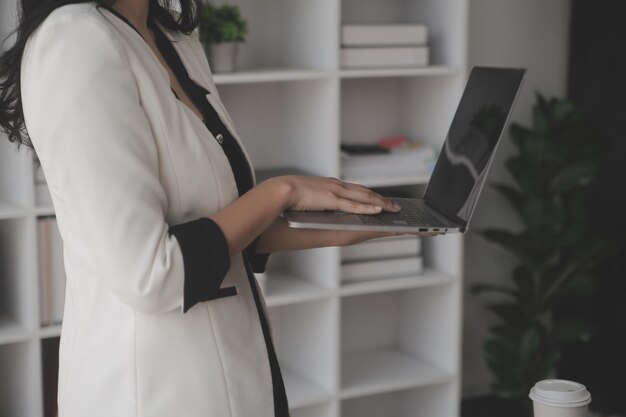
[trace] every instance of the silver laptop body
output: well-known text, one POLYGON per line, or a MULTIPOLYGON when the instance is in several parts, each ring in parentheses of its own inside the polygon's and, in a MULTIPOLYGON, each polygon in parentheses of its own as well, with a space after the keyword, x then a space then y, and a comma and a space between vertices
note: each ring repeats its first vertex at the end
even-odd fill
POLYGON ((391 198, 403 207, 399 212, 383 212, 372 216, 335 211, 285 211, 284 215, 290 227, 297 228, 344 230, 459 233, 464 233, 468 227, 498 146, 521 88, 526 72, 525 68, 473 67, 443 146, 428 184, 423 199, 407 198, 391 198))

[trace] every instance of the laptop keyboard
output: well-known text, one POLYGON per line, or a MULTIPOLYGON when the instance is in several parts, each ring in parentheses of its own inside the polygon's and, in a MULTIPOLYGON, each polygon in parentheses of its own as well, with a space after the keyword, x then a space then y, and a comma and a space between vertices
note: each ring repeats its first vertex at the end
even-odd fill
POLYGON ((430 227, 448 227, 451 225, 443 222, 426 208, 424 201, 417 199, 391 198, 391 200, 399 203, 402 207, 400 211, 395 213, 386 211, 373 215, 358 215, 364 224, 373 225, 417 226, 430 227))

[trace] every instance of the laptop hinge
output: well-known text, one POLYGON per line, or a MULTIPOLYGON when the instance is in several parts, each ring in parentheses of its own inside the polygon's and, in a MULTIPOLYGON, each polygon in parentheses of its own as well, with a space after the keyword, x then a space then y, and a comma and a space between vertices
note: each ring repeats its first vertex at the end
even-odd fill
POLYGON ((466 222, 465 222, 461 219, 457 217, 457 218, 452 219, 435 209, 425 198, 424 202, 426 206, 431 212, 433 214, 440 218, 442 220, 446 222, 451 223, 457 226, 463 231, 465 230, 466 226, 466 222))

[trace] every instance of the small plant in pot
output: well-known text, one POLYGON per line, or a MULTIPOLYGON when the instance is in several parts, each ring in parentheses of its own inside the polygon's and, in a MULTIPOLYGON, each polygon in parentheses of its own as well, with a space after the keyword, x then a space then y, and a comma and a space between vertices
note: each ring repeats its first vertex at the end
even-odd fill
POLYGON ((199 34, 201 43, 203 44, 213 72, 232 72, 236 70, 236 65, 237 47, 238 43, 244 41, 248 31, 247 21, 242 16, 239 9, 236 5, 232 5, 224 4, 220 6, 215 6, 210 3, 204 3, 202 8, 201 19, 199 27, 199 34))

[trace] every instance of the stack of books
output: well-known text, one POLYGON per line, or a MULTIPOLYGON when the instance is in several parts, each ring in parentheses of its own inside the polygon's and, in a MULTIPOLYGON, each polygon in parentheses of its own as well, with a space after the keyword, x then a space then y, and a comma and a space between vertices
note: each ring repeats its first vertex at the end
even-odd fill
POLYGON ((37 219, 38 237, 38 258, 39 264, 40 304, 40 321, 43 326, 52 325, 61 323, 63 314, 66 278, 64 263, 62 239, 54 216, 44 216, 37 219))
POLYGON ((410 147, 401 147, 385 150, 378 153, 351 152, 347 146, 342 147, 341 160, 341 179, 352 182, 366 182, 373 179, 380 180, 388 180, 400 178, 429 177, 434 167, 437 155, 432 147, 415 145, 410 147))
POLYGON ((346 68, 381 68, 404 67, 420 67, 429 65, 428 30, 426 26, 418 24, 343 24, 341 32, 341 67, 346 68))
POLYGON ((414 236, 407 235, 403 236, 376 238, 354 245, 341 248, 341 277, 343 283, 351 283, 388 278, 419 275, 423 269, 423 260, 421 256, 421 239, 414 236))

